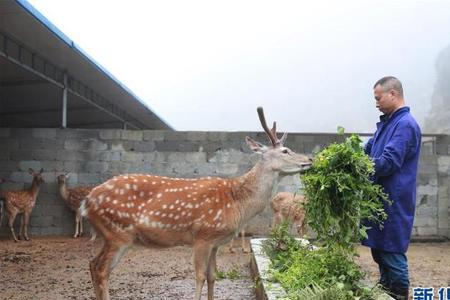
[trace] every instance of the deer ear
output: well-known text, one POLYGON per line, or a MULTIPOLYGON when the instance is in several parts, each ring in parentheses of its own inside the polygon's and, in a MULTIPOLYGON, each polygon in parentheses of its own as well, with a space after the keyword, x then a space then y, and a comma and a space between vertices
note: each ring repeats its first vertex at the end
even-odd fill
POLYGON ((29 167, 28 172, 30 175, 34 175, 35 172, 34 171, 31 167, 30 169, 29 167))
POLYGON ((287 132, 285 132, 279 141, 280 145, 283 146, 287 138, 287 134, 288 136, 287 132))
POLYGON ((65 173, 65 178, 68 179, 71 175, 71 173, 67 173, 66 175, 65 173))
POLYGON ((42 174, 44 171, 43 167, 42 169, 41 167, 39 174, 42 174))
POLYGON ((249 146, 251 150, 257 153, 262 153, 266 152, 267 148, 266 146, 259 143, 250 138, 251 137, 246 136, 246 142, 248 146, 249 146))

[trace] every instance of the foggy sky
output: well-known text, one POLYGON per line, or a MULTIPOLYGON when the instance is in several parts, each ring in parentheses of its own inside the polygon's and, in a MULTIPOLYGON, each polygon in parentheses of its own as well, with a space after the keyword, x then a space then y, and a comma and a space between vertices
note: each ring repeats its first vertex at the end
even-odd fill
POLYGON ((373 132, 380 113, 376 110, 372 89, 374 82, 384 75, 394 75, 403 82, 406 101, 422 127, 431 107, 431 99, 436 97, 436 62, 440 53, 450 45, 450 1, 315 1, 255 1, 160 1, 30 0, 31 4, 143 100, 153 111, 178 130, 261 131, 255 108, 263 105, 269 122, 277 120, 279 131, 302 132, 335 132, 338 125, 355 132, 373 132))

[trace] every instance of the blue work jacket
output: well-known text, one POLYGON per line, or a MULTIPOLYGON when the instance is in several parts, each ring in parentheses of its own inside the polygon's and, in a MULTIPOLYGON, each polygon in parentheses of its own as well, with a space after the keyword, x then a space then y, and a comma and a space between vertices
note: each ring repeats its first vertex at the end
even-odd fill
POLYGON ((421 143, 421 131, 417 123, 411 114, 409 107, 402 107, 393 113, 390 117, 386 115, 381 116, 374 135, 365 146, 365 152, 372 158, 375 168, 374 183, 381 185, 392 201, 392 205, 385 204, 385 210, 388 216, 381 231, 378 225, 369 224, 368 237, 361 244, 374 248, 390 252, 405 253, 409 245, 415 212, 416 194, 416 179, 421 143))

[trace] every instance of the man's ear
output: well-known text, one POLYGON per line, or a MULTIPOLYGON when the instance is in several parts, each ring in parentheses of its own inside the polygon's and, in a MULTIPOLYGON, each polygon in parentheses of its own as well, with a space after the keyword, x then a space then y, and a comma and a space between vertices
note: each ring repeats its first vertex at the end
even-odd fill
POLYGON ((257 153, 264 153, 267 149, 268 148, 264 145, 255 141, 249 137, 247 135, 245 140, 246 140, 247 145, 251 148, 250 149, 253 151, 257 153))

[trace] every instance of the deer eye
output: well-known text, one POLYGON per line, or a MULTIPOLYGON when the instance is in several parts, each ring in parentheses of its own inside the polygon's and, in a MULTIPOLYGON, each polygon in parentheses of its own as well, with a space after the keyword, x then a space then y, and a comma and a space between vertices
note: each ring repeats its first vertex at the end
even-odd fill
POLYGON ((287 148, 286 150, 285 148, 282 152, 282 153, 287 154, 288 152, 287 148))

